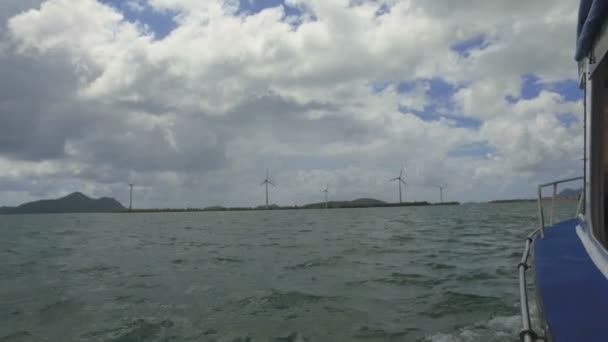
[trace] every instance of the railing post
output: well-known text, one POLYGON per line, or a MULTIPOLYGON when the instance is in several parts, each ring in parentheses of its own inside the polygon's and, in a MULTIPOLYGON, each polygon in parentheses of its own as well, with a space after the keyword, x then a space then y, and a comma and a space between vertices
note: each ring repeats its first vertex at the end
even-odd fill
POLYGON ((554 212, 555 202, 557 191, 557 187, 558 183, 554 183, 553 186, 553 193, 551 206, 550 223, 551 227, 554 223, 554 212))
POLYGON ((538 204, 539 210, 540 228, 540 232, 541 238, 544 238, 544 216, 542 200, 542 188, 543 187, 539 186, 538 191, 538 204))

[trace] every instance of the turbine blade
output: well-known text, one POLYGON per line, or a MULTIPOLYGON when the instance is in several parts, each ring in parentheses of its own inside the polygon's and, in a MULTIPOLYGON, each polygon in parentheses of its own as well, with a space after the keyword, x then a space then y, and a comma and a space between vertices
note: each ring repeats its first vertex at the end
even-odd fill
POLYGON ((398 177, 390 180, 388 181, 393 181, 401 179, 398 177))
POLYGON ((401 178, 403 174, 403 166, 402 164, 400 172, 400 176, 399 177, 401 178))
POLYGON ((275 187, 276 187, 276 185, 270 181, 268 181, 269 184, 275 187))
POLYGON ((404 185, 408 185, 407 184, 403 179, 399 179, 401 183, 402 182, 404 185))
POLYGON ((262 182, 259 184, 262 185, 266 184, 267 181, 266 180, 262 182))

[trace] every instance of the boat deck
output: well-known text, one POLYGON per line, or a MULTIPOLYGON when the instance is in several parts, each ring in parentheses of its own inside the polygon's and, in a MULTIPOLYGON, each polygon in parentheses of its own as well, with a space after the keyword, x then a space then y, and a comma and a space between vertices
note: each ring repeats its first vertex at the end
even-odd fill
POLYGON ((534 242, 534 266, 537 295, 546 322, 552 335, 550 341, 606 341, 606 320, 608 316, 608 281, 596 266, 590 258, 576 232, 578 218, 561 222, 545 229, 545 239, 536 238, 534 242))

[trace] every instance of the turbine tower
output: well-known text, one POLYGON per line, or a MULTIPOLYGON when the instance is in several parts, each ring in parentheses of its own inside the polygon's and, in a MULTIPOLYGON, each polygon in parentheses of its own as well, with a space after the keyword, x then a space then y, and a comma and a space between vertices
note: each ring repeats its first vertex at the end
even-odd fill
POLYGON ((268 186, 269 184, 275 187, 277 186, 271 182, 269 178, 268 169, 267 167, 266 172, 266 176, 265 180, 259 185, 265 185, 265 201, 266 209, 269 209, 268 186))
POLYGON ((129 185, 130 190, 129 205, 129 211, 132 211, 132 207, 133 191, 133 185, 131 182, 129 185))
POLYGON ((325 209, 329 208, 328 207, 328 196, 329 192, 328 187, 328 183, 326 187, 322 192, 324 193, 325 197, 325 209))
POLYGON ((445 202, 443 200, 443 189, 447 187, 447 185, 443 184, 445 185, 437 185, 438 189, 439 187, 440 193, 440 203, 441 203, 445 202))
POLYGON ((407 185, 405 181, 404 181, 402 177, 403 175, 403 166, 401 166, 400 176, 390 180, 391 181, 398 181, 399 195, 399 203, 402 204, 402 191, 401 184, 407 185))

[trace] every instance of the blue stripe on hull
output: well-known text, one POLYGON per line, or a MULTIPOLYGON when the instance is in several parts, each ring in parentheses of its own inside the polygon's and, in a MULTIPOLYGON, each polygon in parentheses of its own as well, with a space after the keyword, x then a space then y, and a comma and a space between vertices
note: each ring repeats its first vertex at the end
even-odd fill
POLYGON ((576 233, 577 219, 561 222, 545 230, 545 239, 536 238, 534 244, 534 264, 536 288, 539 303, 553 341, 559 342, 580 341, 608 341, 608 332, 606 328, 608 324, 608 281, 591 260, 576 233))

